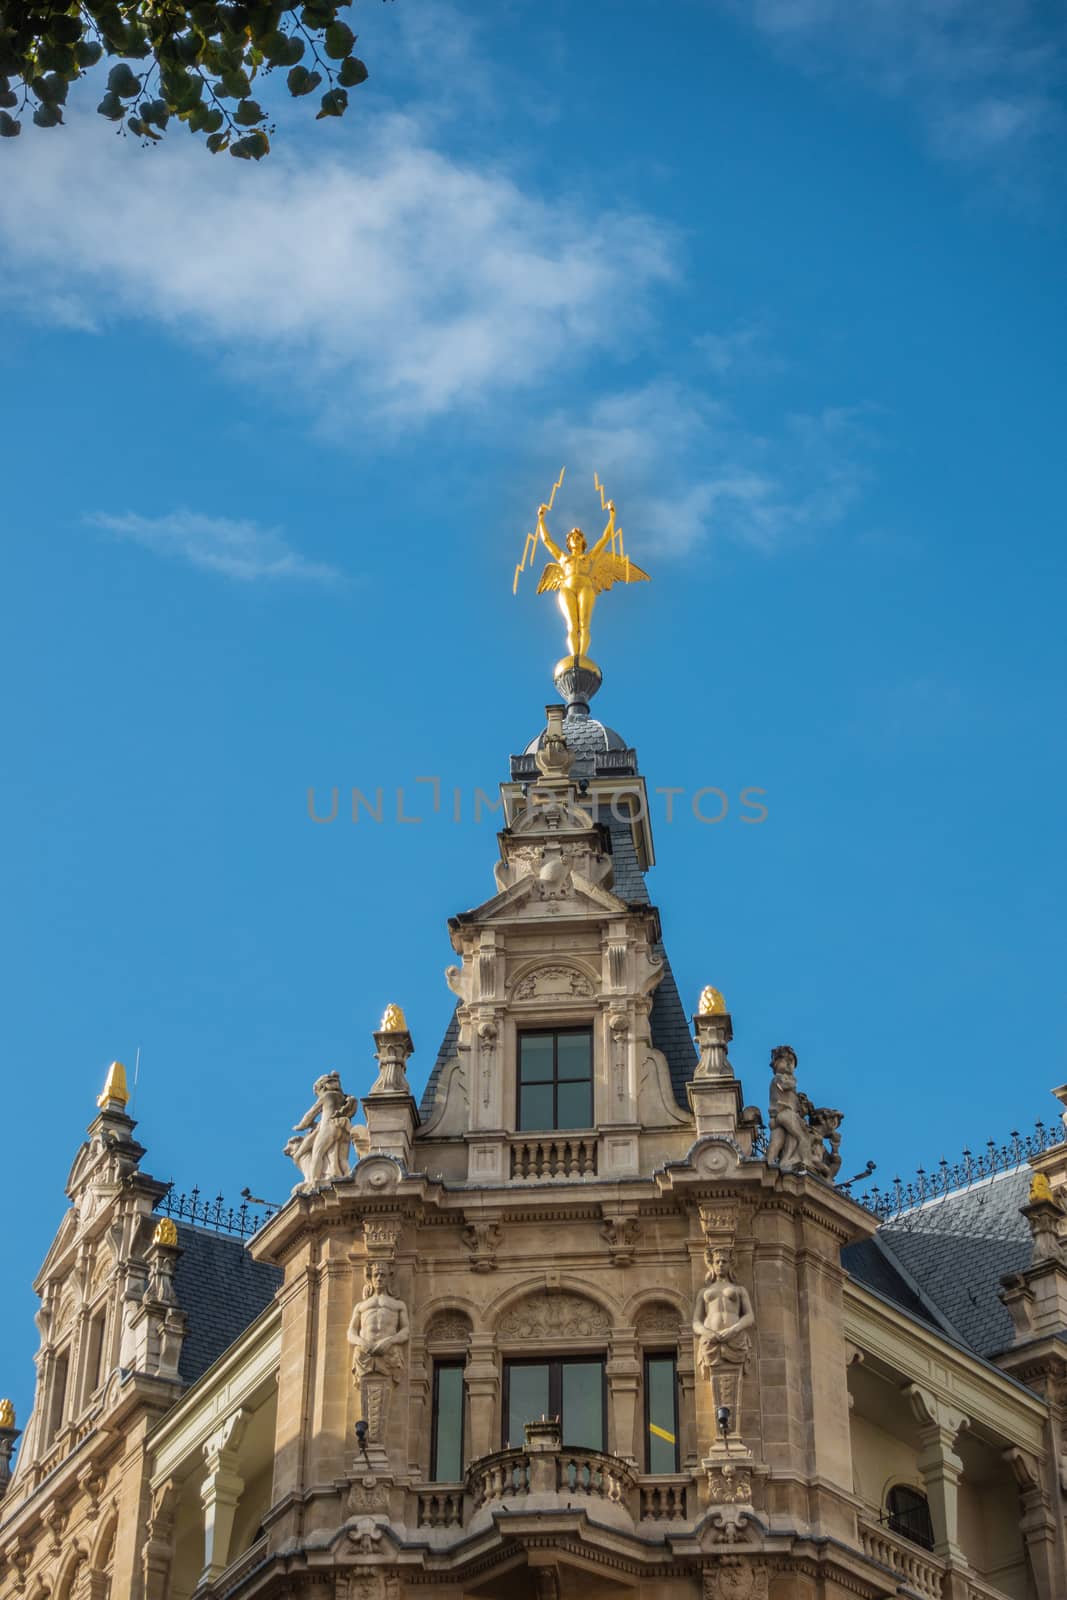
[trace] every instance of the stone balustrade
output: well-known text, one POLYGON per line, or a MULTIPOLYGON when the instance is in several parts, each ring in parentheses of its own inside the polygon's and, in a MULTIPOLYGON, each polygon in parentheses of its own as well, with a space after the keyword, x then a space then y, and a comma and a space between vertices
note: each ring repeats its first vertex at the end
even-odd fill
POLYGON ((474 1462, 468 1470, 466 1482, 474 1511, 481 1510, 482 1506, 509 1497, 528 1494, 530 1484, 530 1457, 525 1449, 507 1449, 482 1458, 474 1462))
POLYGON ((418 1495, 417 1521, 419 1526, 435 1528, 457 1528, 463 1526, 465 1485, 460 1484, 436 1484, 432 1490, 421 1491, 418 1495))
POLYGON ((511 1145, 511 1178, 530 1180, 544 1178, 571 1179, 597 1175, 597 1141, 594 1135, 573 1135, 547 1134, 537 1137, 515 1139, 511 1145))
POLYGON ((635 1471, 620 1458, 590 1449, 561 1450, 557 1458, 556 1486, 561 1494, 586 1494, 634 1509, 632 1505, 637 1480, 635 1471))
POLYGON ((861 1548, 867 1557, 885 1567, 904 1580, 908 1588, 924 1600, 941 1600, 945 1565, 939 1559, 905 1538, 892 1532, 883 1525, 861 1521, 859 1527, 861 1548))
POLYGON ((688 1475, 644 1475, 639 1479, 640 1501, 640 1516, 642 1520, 663 1521, 683 1521, 687 1519, 687 1491, 692 1480, 688 1475))

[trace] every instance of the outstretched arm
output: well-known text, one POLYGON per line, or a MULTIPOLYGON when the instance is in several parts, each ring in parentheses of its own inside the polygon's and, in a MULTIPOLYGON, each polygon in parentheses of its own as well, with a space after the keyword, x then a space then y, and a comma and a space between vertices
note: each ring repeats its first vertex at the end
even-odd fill
POLYGON ((298 1123, 294 1125, 293 1131, 296 1132, 307 1130, 313 1126, 318 1116, 321 1109, 321 1101, 317 1099, 315 1103, 311 1108, 298 1123))
POLYGON ((596 556, 601 552, 615 533, 615 519, 616 511, 614 502, 609 502, 609 520, 601 537, 594 546, 589 555, 596 556))
POLYGON ((542 504, 539 509, 537 527, 539 536, 550 553, 558 562, 562 557, 562 552, 560 548, 552 539, 547 530, 544 519, 548 509, 547 505, 542 504))

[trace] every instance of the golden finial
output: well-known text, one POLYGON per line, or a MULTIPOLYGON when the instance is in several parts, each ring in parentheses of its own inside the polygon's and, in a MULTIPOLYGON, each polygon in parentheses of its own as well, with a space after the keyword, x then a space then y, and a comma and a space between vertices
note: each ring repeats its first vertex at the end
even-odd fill
POLYGON ((103 1109, 108 1101, 116 1101, 124 1106, 129 1102, 129 1095, 124 1065, 120 1062, 115 1061, 110 1065, 102 1093, 97 1100, 98 1107, 103 1109))
POLYGON ((723 1014, 727 1011, 723 994, 713 986, 707 984, 701 992, 698 1005, 698 1015, 712 1015, 723 1014))
POLYGON ((1032 1205, 1044 1202, 1055 1203, 1053 1192, 1047 1176, 1040 1172, 1035 1172, 1032 1177, 1029 1194, 1028 1203, 1032 1205))
POLYGON ((391 1003, 385 1008, 378 1031, 384 1033, 402 1033, 407 1032, 407 1025, 404 1013, 400 1006, 395 1003, 391 1003))
POLYGON ((616 527, 615 504, 606 499, 603 487, 594 472, 594 485, 600 496, 602 508, 608 515, 608 522, 599 540, 590 548, 581 529, 576 526, 566 535, 565 548, 559 546, 548 533, 545 521, 563 477, 562 471, 548 501, 539 506, 536 533, 527 533, 522 559, 515 569, 513 592, 517 589, 518 578, 541 541, 552 558, 543 570, 536 593, 555 592, 567 628, 567 656, 557 665, 557 671, 576 661, 589 667, 590 628, 597 595, 618 583, 648 581, 649 575, 630 561, 624 550, 622 530, 616 527))
POLYGON ((16 1418, 13 1404, 11 1400, 3 1397, 0 1401, 0 1428, 10 1429, 15 1427, 16 1418))
POLYGON ((178 1244, 178 1234, 176 1225, 171 1217, 163 1217, 158 1222, 153 1235, 153 1244, 176 1248, 178 1244))

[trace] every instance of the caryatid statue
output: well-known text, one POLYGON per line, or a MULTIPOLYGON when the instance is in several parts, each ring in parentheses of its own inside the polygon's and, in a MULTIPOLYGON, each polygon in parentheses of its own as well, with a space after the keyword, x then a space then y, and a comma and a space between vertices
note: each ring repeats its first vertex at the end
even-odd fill
POLYGON ((353 1125, 351 1119, 358 1106, 357 1098, 345 1094, 338 1073, 330 1072, 318 1078, 314 1083, 315 1103, 294 1127, 294 1134, 285 1145, 285 1153, 297 1164, 303 1180, 296 1188, 308 1188, 351 1175, 350 1150, 354 1142, 361 1155, 369 1146, 369 1135, 364 1125, 353 1125))
POLYGON ((731 1414, 726 1431, 739 1433, 742 1379, 752 1348, 749 1332, 756 1322, 748 1291, 736 1282, 733 1272, 731 1249, 719 1244, 708 1251, 708 1273, 704 1287, 698 1293, 694 1309, 693 1331, 697 1338, 697 1363, 701 1376, 711 1382, 713 1405, 717 1415, 725 1406, 731 1414))
POLYGON ((630 561, 623 550, 621 529, 617 529, 615 503, 606 501, 595 473, 593 482, 600 491, 603 509, 608 512, 608 522, 599 540, 590 549, 581 528, 575 527, 566 535, 565 548, 558 545, 549 534, 545 520, 563 478, 562 470, 549 501, 539 506, 536 535, 528 535, 522 561, 516 569, 515 585, 539 539, 552 557, 542 572, 537 593, 556 592, 560 609, 566 623, 568 656, 586 664, 589 658, 591 622, 597 595, 619 582, 649 581, 649 575, 630 561))
POLYGON ((362 1416, 367 1424, 367 1439, 371 1444, 384 1442, 392 1391, 403 1370, 405 1353, 403 1348, 410 1339, 409 1315, 405 1303, 390 1292, 390 1269, 385 1262, 371 1261, 367 1268, 363 1297, 355 1305, 347 1332, 348 1343, 353 1347, 353 1375, 359 1387, 362 1416))

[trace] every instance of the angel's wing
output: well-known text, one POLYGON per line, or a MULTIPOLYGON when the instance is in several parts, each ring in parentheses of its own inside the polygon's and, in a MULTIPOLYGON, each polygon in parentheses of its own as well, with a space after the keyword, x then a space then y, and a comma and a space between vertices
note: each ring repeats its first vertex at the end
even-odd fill
POLYGON ((589 575, 595 593, 600 593, 610 588, 617 582, 628 583, 636 581, 650 581, 649 575, 626 557, 605 550, 596 558, 589 575))
POLYGON ((546 565, 543 571, 538 585, 537 594, 558 590, 562 587, 563 575, 559 563, 550 560, 546 565))

